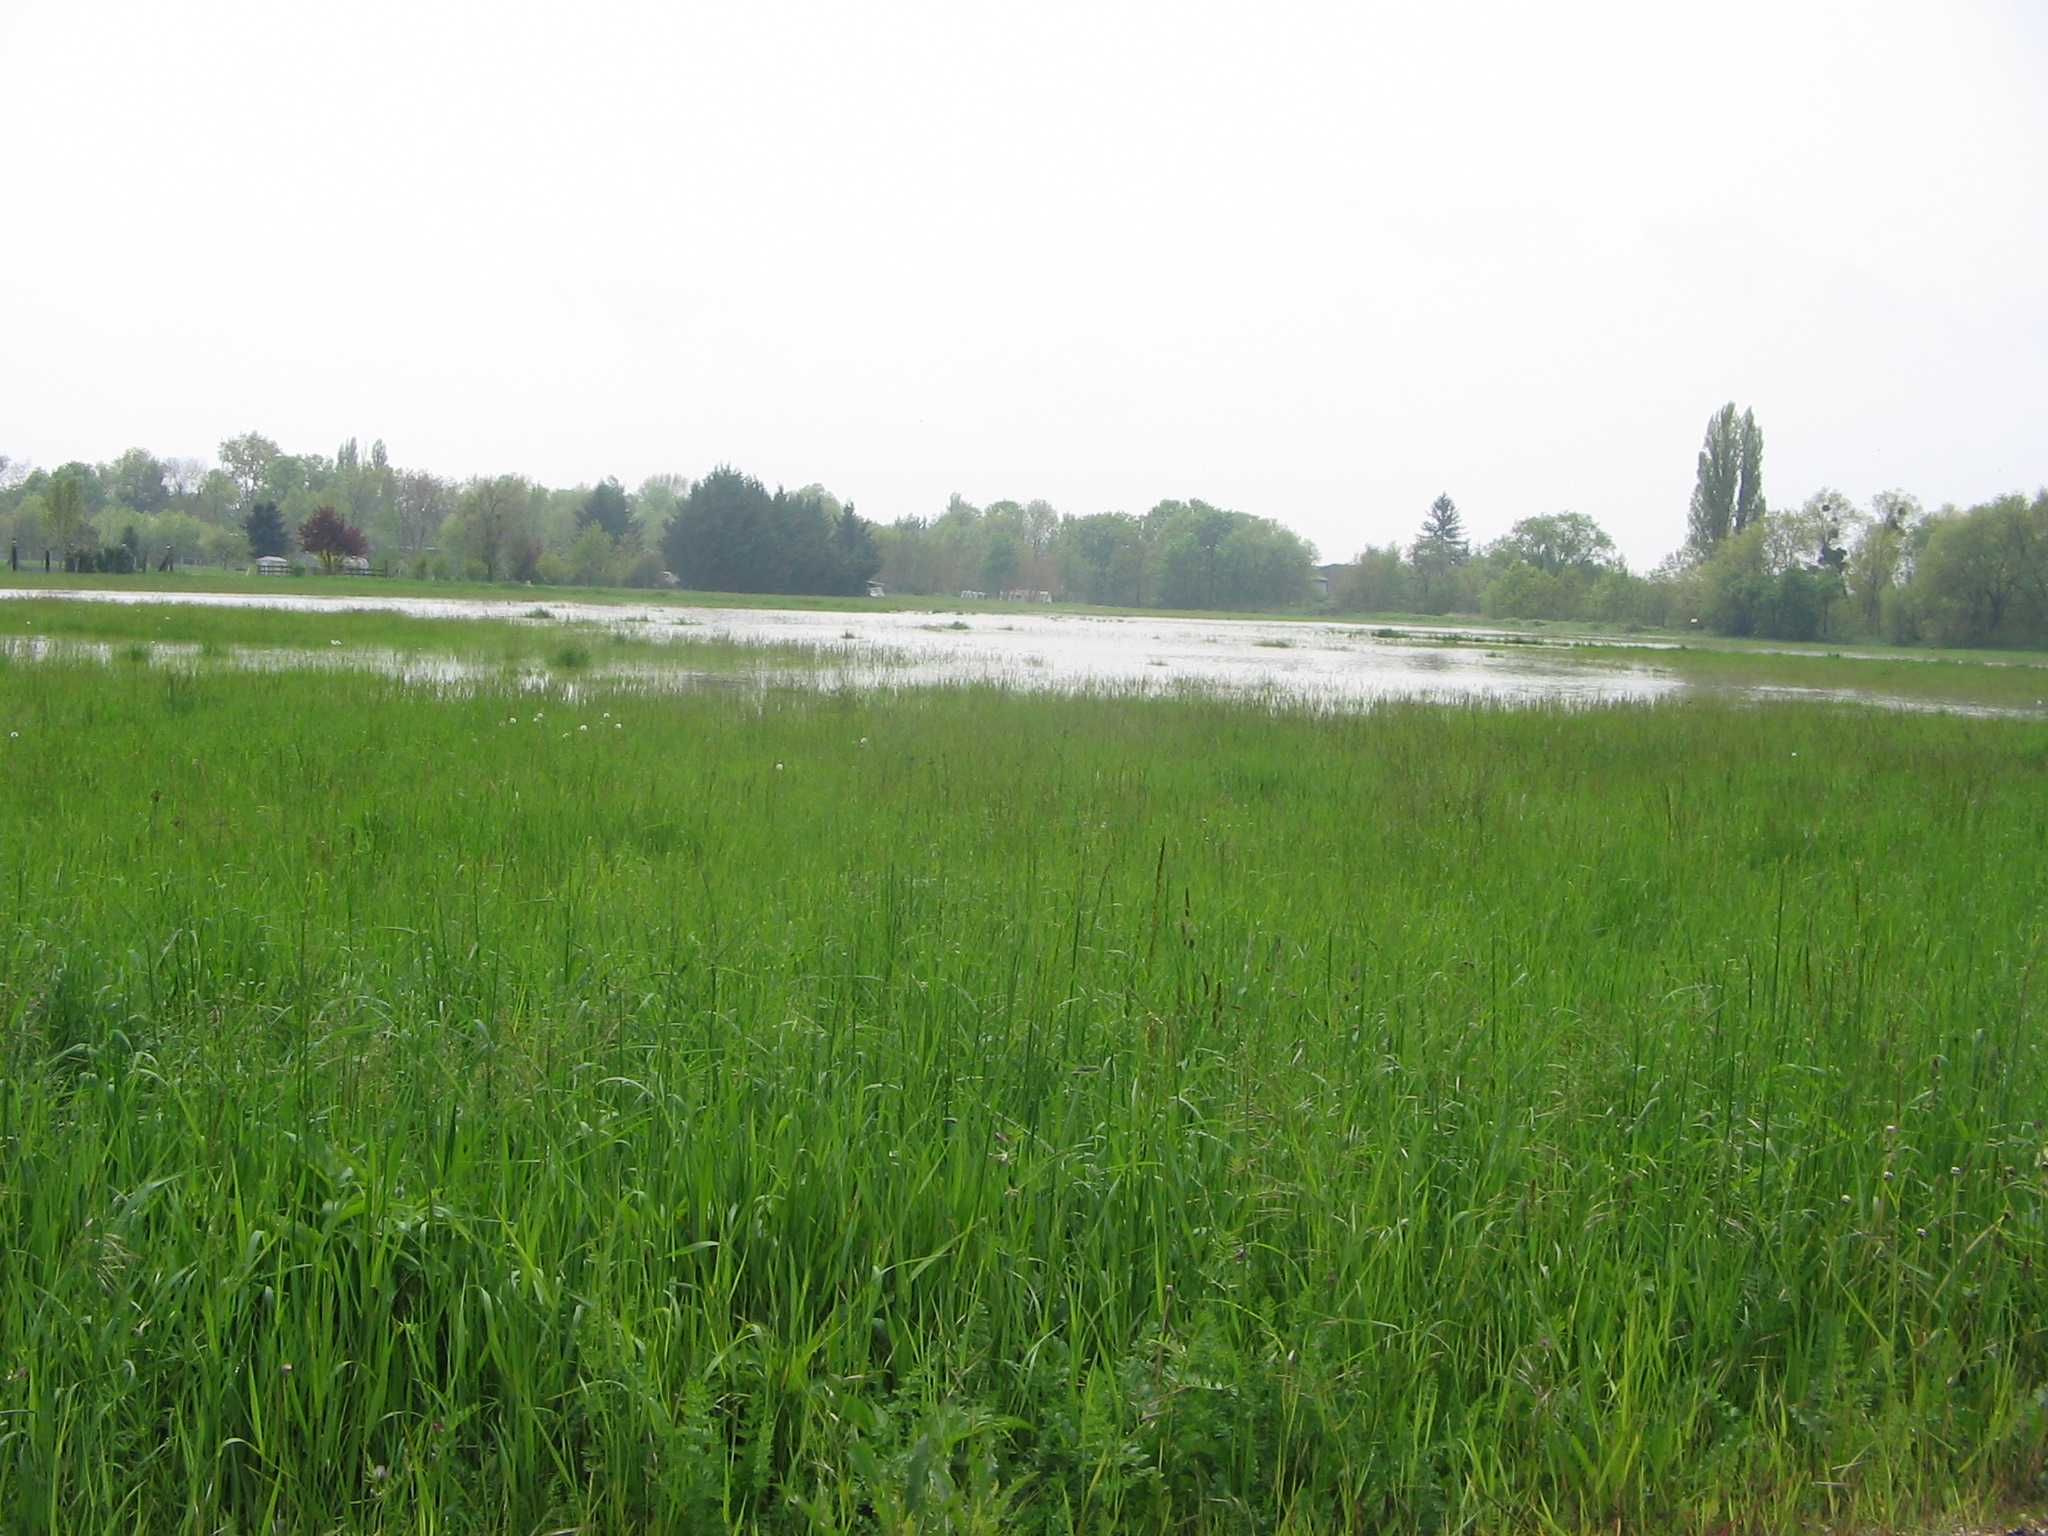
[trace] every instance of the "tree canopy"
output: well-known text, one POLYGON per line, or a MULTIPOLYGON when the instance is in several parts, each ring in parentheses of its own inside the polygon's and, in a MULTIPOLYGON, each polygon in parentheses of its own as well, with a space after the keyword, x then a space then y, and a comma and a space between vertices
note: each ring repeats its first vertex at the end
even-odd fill
POLYGON ((704 590, 796 594, 859 594, 882 564, 870 525, 850 507, 836 508, 817 488, 769 493, 761 481, 729 466, 721 466, 696 484, 678 508, 661 543, 670 569, 685 586, 704 590))

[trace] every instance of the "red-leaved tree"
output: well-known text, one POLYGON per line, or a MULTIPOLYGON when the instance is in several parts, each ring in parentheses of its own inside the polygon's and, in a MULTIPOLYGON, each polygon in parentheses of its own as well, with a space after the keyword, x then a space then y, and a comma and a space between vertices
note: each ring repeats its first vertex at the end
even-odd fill
POLYGON ((331 574, 344 558, 365 556, 369 543, 364 532, 341 516, 333 507, 321 506, 298 526, 298 539, 303 550, 318 557, 324 572, 331 574))

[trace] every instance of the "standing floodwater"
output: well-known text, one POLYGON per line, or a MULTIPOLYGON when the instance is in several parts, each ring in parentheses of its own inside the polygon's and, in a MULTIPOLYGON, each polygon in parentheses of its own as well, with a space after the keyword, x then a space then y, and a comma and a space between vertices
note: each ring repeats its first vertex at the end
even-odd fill
POLYGON ((643 639, 691 638, 804 648, 818 659, 808 673, 823 684, 995 682, 1025 689, 1130 688, 1166 692, 1190 687, 1334 704, 1400 699, 1607 702, 1656 698, 1682 686, 1678 679, 1634 665, 1598 661, 1583 650, 1529 645, 1523 637, 1469 631, 1454 645, 1433 632, 1294 620, 1248 620, 1021 612, 977 613, 705 607, 546 601, 543 618, 531 600, 351 597, 331 598, 280 593, 81 592, 62 595, 84 601, 272 608, 307 612, 347 610, 613 628, 643 639))

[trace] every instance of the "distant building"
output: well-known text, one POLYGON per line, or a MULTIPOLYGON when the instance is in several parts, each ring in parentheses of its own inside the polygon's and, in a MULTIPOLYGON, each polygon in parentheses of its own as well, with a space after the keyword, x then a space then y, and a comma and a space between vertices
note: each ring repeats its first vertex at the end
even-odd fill
POLYGON ((987 595, 984 591, 969 589, 962 589, 959 594, 960 598, 964 600, 978 600, 985 599, 987 595))
POLYGON ((1014 602, 1050 604, 1053 599, 1050 591, 1040 590, 1014 589, 999 593, 1001 600, 1014 602))
POLYGON ((1331 585, 1338 573, 1346 569, 1346 563, 1339 562, 1315 567, 1311 577, 1312 587, 1317 597, 1325 599, 1329 596, 1331 585))
POLYGON ((869 580, 866 584, 866 590, 868 598, 881 598, 887 595, 885 586, 881 581, 869 580))
POLYGON ((339 568, 342 575, 368 575, 370 571, 370 563, 366 557, 356 556, 343 557, 339 568))
POLYGON ((258 557, 255 562, 255 572, 260 576, 283 576, 289 573, 290 565, 287 559, 275 555, 258 557))

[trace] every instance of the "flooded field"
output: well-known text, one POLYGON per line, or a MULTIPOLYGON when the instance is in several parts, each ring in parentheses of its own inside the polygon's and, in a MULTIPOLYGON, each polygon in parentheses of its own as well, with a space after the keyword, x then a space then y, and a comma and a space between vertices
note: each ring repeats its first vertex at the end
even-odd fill
POLYGON ((656 694, 700 687, 710 681, 865 688, 988 682, 1032 692, 1198 693, 1343 709, 1392 700, 1616 703, 1701 693, 1755 700, 1865 703, 1890 708, 2001 715, 2048 714, 2048 672, 2024 662, 1712 648, 1655 639, 1546 635, 1472 627, 1040 612, 825 610, 393 595, 333 597, 283 592, 0 590, 0 597, 146 608, 331 615, 359 625, 379 614, 439 624, 436 644, 364 643, 363 636, 309 648, 296 635, 253 643, 151 634, 120 641, 82 631, 68 636, 0 629, 0 652, 22 660, 70 655, 170 662, 202 654, 215 664, 262 672, 301 668, 377 672, 424 686, 461 690, 483 678, 575 693, 578 681, 656 694), (450 635, 474 622, 478 633, 528 635, 523 656, 474 654, 450 635))
MULTIPOLYGON (((1256 621, 1095 615, 803 610, 440 599, 413 597, 331 599, 293 594, 89 592, 66 595, 81 601, 272 609, 296 612, 352 611, 593 628, 648 641, 719 640, 810 654, 807 667, 768 666, 775 677, 808 676, 827 686, 888 683, 896 686, 988 681, 1035 690, 1114 689, 1172 692, 1191 688, 1336 705, 1391 699, 1620 701, 1656 698, 1682 685, 1678 679, 1631 663, 1600 663, 1582 649, 1532 645, 1523 637, 1473 632, 1455 645, 1430 632, 1287 620, 1256 621)), ((370 667, 425 681, 448 682, 461 676, 460 662, 351 649, 339 655, 308 652, 237 655, 236 660, 268 670, 283 664, 370 667)), ((650 685, 677 672, 642 655, 603 661, 605 674, 642 674, 650 685)), ((11 641, 15 654, 38 654, 53 641, 11 641)))

